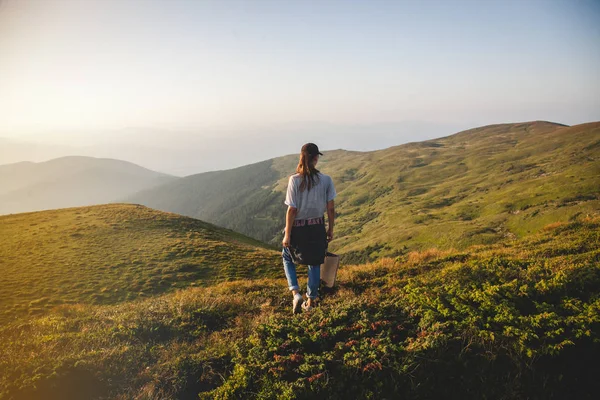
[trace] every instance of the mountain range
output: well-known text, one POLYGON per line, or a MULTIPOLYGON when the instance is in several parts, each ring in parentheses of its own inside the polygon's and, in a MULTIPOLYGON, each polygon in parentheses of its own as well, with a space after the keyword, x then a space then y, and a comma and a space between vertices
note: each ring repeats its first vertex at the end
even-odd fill
POLYGON ((175 177, 144 168, 126 161, 77 156, 69 156, 38 163, 30 162, 22 162, 0 166, 0 214, 5 214, 98 204, 108 203, 116 198, 126 196, 147 188, 171 182, 175 177))
MULTIPOLYGON (((330 243, 330 250, 342 255, 344 262, 358 263, 432 247, 461 249, 474 244, 491 244, 530 235, 549 223, 566 221, 600 208, 600 122, 571 126, 542 121, 522 123, 489 125, 426 141, 409 143, 380 150, 364 152, 341 150, 324 151, 317 168, 332 176, 337 190, 335 239, 330 243)), ((124 161, 83 157, 65 157, 42 163, 18 163, 0 166, 0 214, 113 202, 134 203, 203 220, 241 233, 267 243, 278 245, 284 223, 285 207, 283 203, 288 176, 294 173, 298 158, 297 153, 231 169, 207 172, 179 178, 152 171, 124 161)))
MULTIPOLYGON (((536 122, 490 125, 431 140, 405 144, 378 151, 362 152, 341 150, 325 151, 316 168, 332 176, 337 190, 335 238, 329 249, 343 255, 346 262, 364 262, 383 256, 394 256, 410 250, 434 247, 459 249, 475 244, 490 244, 531 234, 548 223, 564 221, 600 208, 600 122, 570 126, 536 120, 536 122)), ((233 169, 187 176, 135 194, 121 200, 202 219, 277 245, 284 224, 286 179, 295 171, 298 155, 288 155, 233 169)))
MULTIPOLYGON (((3 196, 37 188, 49 179, 45 197, 78 192, 92 176, 101 189, 115 179, 123 191, 119 198, 194 215, 234 229, 137 204, 110 204, 0 215, 0 399, 161 399, 308 398, 316 395, 325 398, 590 398, 597 390, 600 320, 600 231, 599 180, 600 122, 569 127, 546 122, 488 126, 429 141, 411 143, 374 152, 325 151, 317 167, 332 176, 338 190, 336 236, 330 247, 344 257, 334 289, 321 288, 318 308, 294 317, 278 248, 278 231, 283 224, 285 186, 298 158, 293 154, 234 169, 173 178, 114 160, 71 158, 41 168, 25 163, 2 168, 3 196), (131 193, 123 176, 131 183, 166 179, 166 183, 131 193)), ((305 286, 306 268, 299 265, 300 285, 305 286)))

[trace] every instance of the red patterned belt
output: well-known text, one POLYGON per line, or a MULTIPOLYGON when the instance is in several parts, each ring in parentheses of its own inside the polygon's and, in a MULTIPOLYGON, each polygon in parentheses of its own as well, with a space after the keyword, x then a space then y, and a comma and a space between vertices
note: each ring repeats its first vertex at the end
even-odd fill
POLYGON ((317 217, 319 218, 315 218, 300 220, 295 220, 293 224, 294 227, 301 226, 311 225, 324 224, 324 218, 322 217, 317 217))

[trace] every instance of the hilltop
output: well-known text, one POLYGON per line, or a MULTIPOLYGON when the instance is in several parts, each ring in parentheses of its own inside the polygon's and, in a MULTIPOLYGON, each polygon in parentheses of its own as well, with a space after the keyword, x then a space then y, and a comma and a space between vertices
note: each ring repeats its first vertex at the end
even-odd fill
MULTIPOLYGON (((320 159, 318 168, 333 177, 338 193, 337 202, 336 239, 330 243, 330 250, 342 254, 345 262, 365 262, 383 256, 396 256, 411 251, 433 247, 462 249, 475 244, 490 244, 513 238, 521 238, 536 232, 549 223, 566 222, 573 218, 600 209, 600 122, 570 126, 536 120, 536 122, 490 125, 427 141, 410 143, 372 152, 360 152, 340 150, 329 151, 320 159)), ((298 155, 289 155, 234 169, 197 174, 138 193, 124 200, 202 219, 243 233, 266 242, 278 244, 284 223, 284 193, 288 177, 295 169, 298 155)))
POLYGON ((115 204, 73 208, 0 216, 0 323, 42 313, 62 304, 111 304, 167 292, 192 285, 207 285, 226 280, 259 277, 277 276, 281 273, 280 254, 265 244, 230 230, 187 217, 158 211, 137 205, 115 204))
POLYGON ((546 398, 592 399, 600 388, 598 360, 600 347, 600 215, 595 215, 547 225, 536 234, 501 244, 472 246, 464 251, 430 249, 382 259, 366 265, 342 266, 335 291, 324 294, 321 306, 311 314, 290 315, 290 297, 283 278, 227 282, 209 287, 184 289, 154 297, 113 305, 62 305, 47 315, 0 327, 0 399, 192 399, 200 397, 205 399, 412 398, 501 398, 505 399, 546 398))
POLYGON ((130 195, 141 190, 167 183, 178 178, 169 175, 153 171, 125 161, 110 159, 76 156, 67 156, 43 162, 20 162, 12 164, 0 165, 0 214, 25 212, 108 203, 116 198, 130 195))

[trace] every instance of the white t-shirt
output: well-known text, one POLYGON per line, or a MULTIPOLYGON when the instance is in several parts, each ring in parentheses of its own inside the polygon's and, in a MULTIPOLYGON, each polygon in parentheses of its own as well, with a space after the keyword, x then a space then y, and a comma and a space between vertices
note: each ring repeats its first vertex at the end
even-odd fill
POLYGON ((285 204, 298 209, 295 219, 306 219, 323 217, 326 210, 327 202, 332 200, 337 196, 332 179, 330 176, 319 172, 315 178, 315 185, 309 190, 300 191, 300 186, 302 179, 301 175, 297 173, 289 177, 287 192, 286 195, 285 204))

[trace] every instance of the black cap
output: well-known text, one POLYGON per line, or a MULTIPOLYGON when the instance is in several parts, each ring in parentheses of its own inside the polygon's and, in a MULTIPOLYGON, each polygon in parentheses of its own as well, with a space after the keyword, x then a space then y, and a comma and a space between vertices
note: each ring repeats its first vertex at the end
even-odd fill
POLYGON ((319 150, 318 146, 316 144, 312 143, 306 143, 306 144, 302 146, 301 152, 304 152, 309 154, 310 155, 315 155, 320 154, 318 155, 323 155, 319 150))

